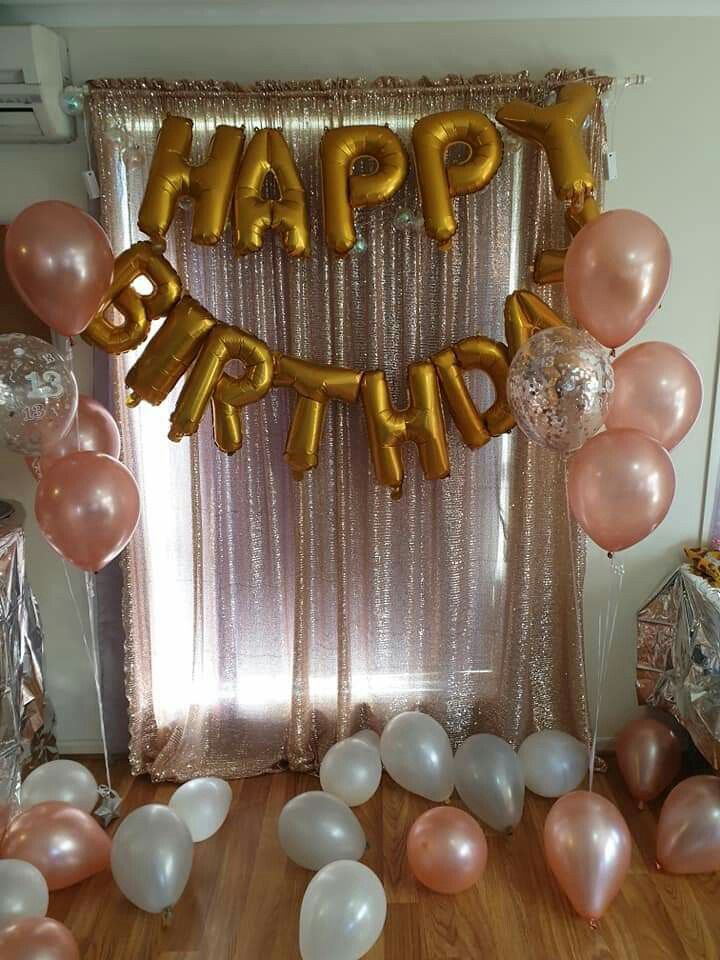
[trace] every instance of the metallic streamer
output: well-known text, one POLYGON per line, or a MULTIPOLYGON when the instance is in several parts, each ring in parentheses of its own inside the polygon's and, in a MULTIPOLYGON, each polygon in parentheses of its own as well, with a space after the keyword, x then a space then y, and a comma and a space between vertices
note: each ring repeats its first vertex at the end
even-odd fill
POLYGON ((46 761, 57 757, 57 749, 54 734, 54 712, 45 692, 43 638, 36 602, 25 576, 24 537, 22 529, 10 520, 0 523, 0 836, 4 831, 9 821, 20 809, 21 774, 46 761))
MULTIPOLYGON (((125 407, 123 378, 133 357, 112 358, 115 409, 124 437, 124 456, 143 490, 142 521, 125 559, 126 664, 133 768, 159 779, 250 775, 285 766, 313 770, 330 744, 364 724, 380 726, 397 711, 420 706, 443 722, 455 743, 481 728, 517 743, 534 728, 556 726, 587 737, 582 641, 575 611, 584 571, 583 542, 573 527, 574 559, 568 556, 562 461, 514 432, 472 452, 449 425, 450 478, 437 482, 424 481, 413 451, 408 450, 404 498, 396 503, 374 482, 360 405, 329 403, 317 467, 296 484, 282 459, 293 407, 290 391, 274 391, 245 412, 243 448, 230 459, 217 454, 207 417, 190 444, 170 444, 165 437, 167 409, 125 407)), ((91 83, 87 103, 102 198, 102 219, 117 252, 142 238, 135 224, 157 132, 166 114, 193 119, 192 161, 203 158, 217 124, 280 129, 293 154, 308 200, 312 257, 291 259, 269 232, 260 251, 237 259, 229 230, 212 250, 191 244, 191 210, 180 209, 168 234, 166 257, 177 269, 186 289, 220 319, 248 330, 280 352, 355 369, 384 368, 394 404, 401 399, 407 365, 477 333, 503 341, 503 303, 507 293, 530 284, 530 266, 539 248, 565 246, 567 228, 541 152, 527 142, 516 143, 484 192, 452 201, 459 230, 446 254, 420 232, 396 230, 397 212, 419 206, 414 170, 388 203, 355 211, 355 227, 367 245, 342 260, 327 252, 321 229, 319 143, 326 126, 388 123, 408 150, 415 120, 445 110, 478 109, 491 117, 502 103, 518 97, 544 104, 549 92, 587 72, 577 70, 534 83, 524 74, 408 82, 395 78, 259 84, 246 89, 222 83, 104 80, 91 83), (126 166, 111 131, 121 128, 136 147, 137 164, 126 166)), ((599 99, 586 135, 593 171, 599 175, 605 124, 599 99)), ((492 382, 483 375, 467 375, 468 388, 480 411, 494 401, 492 382)), ((562 311, 562 290, 547 293, 552 309, 562 311)), ((588 76, 603 91, 610 82, 588 76)))
POLYGON ((683 565, 674 572, 640 610, 637 617, 637 664, 636 683, 639 702, 668 710, 684 725, 699 750, 716 770, 720 769, 720 607, 720 589, 692 571, 690 565, 683 565))

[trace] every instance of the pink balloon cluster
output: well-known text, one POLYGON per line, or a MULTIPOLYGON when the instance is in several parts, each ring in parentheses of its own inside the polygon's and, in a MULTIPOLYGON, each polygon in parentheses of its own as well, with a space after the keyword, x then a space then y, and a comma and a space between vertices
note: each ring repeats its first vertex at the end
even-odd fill
MULTIPOLYGON (((711 873, 720 870, 720 777, 701 775, 687 778, 674 786, 663 803, 657 827, 656 856, 659 867, 673 874, 711 873)), ((645 803, 658 798, 673 782, 680 772, 682 753, 682 729, 671 716, 656 711, 651 715, 644 715, 631 720, 622 730, 616 743, 616 754, 619 767, 629 791, 642 809, 645 803)))
MULTIPOLYGON (((13 819, 0 841, 0 858, 26 862, 36 868, 42 875, 50 891, 61 890, 79 883, 107 869, 110 864, 111 840, 92 815, 63 802, 38 803, 13 819)), ((60 923, 45 916, 24 916, 4 925, 0 931, 0 956, 5 960, 80 960, 80 953, 74 938, 68 929, 60 923)))
MULTIPOLYGON (((604 432, 593 437, 571 457, 568 469, 568 493, 571 512, 592 540, 611 553, 638 543, 656 528, 668 512, 675 490, 675 472, 667 451, 679 443, 696 421, 702 402, 702 380, 696 367, 682 351, 666 343, 650 342, 632 347, 613 363, 615 385, 604 432)), ((582 228, 571 243, 565 262, 564 278, 569 307, 576 321, 606 347, 615 348, 625 343, 641 329, 659 305, 669 282, 671 259, 667 237, 651 219, 633 210, 618 210, 605 213, 582 228)))
MULTIPOLYGON (((116 422, 100 404, 88 396, 80 396, 75 422, 36 458, 27 461, 38 481, 35 508, 38 525, 53 548, 68 561, 86 571, 95 572, 108 564, 128 543, 139 520, 140 496, 133 476, 119 460, 120 438, 116 422)), ((91 216, 69 204, 49 200, 28 207, 9 225, 4 246, 8 273, 19 295, 40 319, 57 332, 69 336, 83 332, 99 308, 112 282, 113 254, 106 234, 91 216)))
POLYGON ((27 459, 28 465, 38 480, 35 502, 36 520, 47 540, 61 556, 83 570, 95 572, 107 565, 129 542, 139 519, 140 501, 137 485, 131 473, 117 458, 120 452, 120 437, 117 424, 105 408, 91 397, 80 395, 76 422, 69 432, 39 458, 27 459))

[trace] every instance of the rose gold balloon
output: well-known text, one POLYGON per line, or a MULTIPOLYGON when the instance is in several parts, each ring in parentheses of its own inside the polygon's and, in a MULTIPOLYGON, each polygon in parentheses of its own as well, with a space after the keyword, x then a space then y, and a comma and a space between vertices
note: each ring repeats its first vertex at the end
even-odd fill
POLYGON ((4 960, 80 960, 80 954, 77 943, 68 929, 60 923, 47 917, 33 917, 18 920, 0 930, 0 957, 4 960))
POLYGON ((667 343, 653 341, 640 344, 627 350, 614 362, 615 386, 606 423, 607 428, 634 428, 648 434, 669 450, 678 444, 693 426, 701 409, 703 392, 702 379, 696 366, 681 350, 667 343))
POLYGON ((45 877, 50 891, 62 889, 80 882, 109 867, 111 842, 109 837, 89 814, 68 804, 59 802, 40 803, 16 817, 11 823, 0 845, 0 857, 24 860, 34 865, 45 877))
POLYGON ((545 856, 552 872, 577 913, 585 918, 595 922, 603 915, 618 892, 629 867, 631 854, 631 837, 627 826, 618 809, 604 797, 587 791, 576 791, 565 795, 556 801, 546 819, 544 831, 545 856))
POLYGON ((599 434, 591 439, 570 458, 568 468, 568 494, 571 512, 591 539, 603 549, 612 552, 624 549, 638 542, 651 533, 665 517, 672 502, 675 489, 675 472, 668 453, 657 441, 636 430, 614 429, 599 434))
POLYGON ((128 543, 138 522, 140 507, 139 491, 131 473, 124 465, 105 454, 85 451, 71 454, 54 462, 39 481, 36 492, 35 509, 37 521, 45 537, 58 553, 76 566, 88 571, 98 571, 108 564, 128 543))
POLYGON ((616 742, 616 755, 619 767, 629 792, 642 808, 645 803, 656 798, 670 785, 680 771, 682 759, 682 745, 668 725, 650 717, 638 717, 629 722, 621 731, 616 742))
POLYGON ((82 394, 78 398, 77 420, 59 442, 52 446, 39 458, 26 457, 26 462, 36 479, 40 478, 53 462, 71 453, 79 451, 92 451, 104 453, 114 458, 119 456, 121 444, 119 430, 116 422, 106 408, 92 397, 82 394))
POLYGON ((601 343, 608 347, 620 346, 636 334, 656 310, 668 285, 671 263, 670 248, 665 234, 650 218, 633 210, 614 210, 603 214, 583 227, 572 240, 564 262, 564 281, 570 310, 575 320, 601 343))
POLYGON ((661 867, 673 874, 688 874, 720 871, 720 780, 717 776, 703 775, 688 778, 673 788, 662 807, 657 830, 657 860, 661 867))
POLYGON ((443 806, 433 808, 422 815, 415 821, 408 835, 407 850, 410 866, 417 879, 429 889, 446 894, 456 894, 468 888, 477 882, 484 872, 487 860, 487 843, 482 829, 472 817, 463 811, 451 807, 443 806))
POLYGON ((27 305, 45 324, 67 336, 79 334, 86 328, 97 311, 111 283, 113 272, 113 254, 106 234, 96 221, 86 213, 73 205, 58 201, 43 201, 29 206, 14 219, 7 229, 5 244, 5 256, 8 273, 18 293, 27 305))

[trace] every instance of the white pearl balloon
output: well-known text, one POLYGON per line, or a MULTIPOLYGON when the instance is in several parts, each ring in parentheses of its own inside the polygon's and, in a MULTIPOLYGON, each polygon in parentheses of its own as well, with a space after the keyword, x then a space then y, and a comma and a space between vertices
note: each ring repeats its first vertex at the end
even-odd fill
POLYGON ((300 952, 303 960, 360 960, 372 947, 381 935, 387 912, 387 903, 383 885, 375 874, 365 865, 352 861, 337 861, 326 866, 313 877, 305 892, 300 913, 300 952))
POLYGON ((341 799, 351 807, 363 804, 373 796, 378 788, 382 774, 382 767, 379 750, 359 738, 350 738, 336 744, 327 752, 320 766, 320 780, 323 790, 341 799))
POLYGON ((45 917, 49 902, 49 893, 47 883, 41 872, 33 865, 25 861, 14 859, 0 859, 0 927, 25 917, 45 917))
POLYGON ((149 913, 160 913, 172 907, 180 899, 190 875, 193 858, 193 843, 189 830, 173 810, 161 804, 148 804, 135 809, 122 822, 114 835, 111 851, 111 869, 114 880, 127 899, 136 906, 149 913))
POLYGON ((416 711, 401 713, 391 719, 384 728, 381 738, 381 753, 382 763, 392 779, 407 790, 436 802, 446 802, 454 790, 454 773, 452 748, 447 734, 442 726, 428 715, 416 711))
POLYGON ((311 791, 294 797, 283 807, 278 822, 278 834, 281 847, 289 858, 302 867, 316 871, 335 860, 359 860, 368 845, 360 822, 347 805, 335 796, 321 791, 311 791))
POLYGON ((351 739, 358 740, 364 742, 380 751, 380 736, 372 729, 367 728, 353 735, 351 739))
POLYGON ((203 841, 215 834, 224 822, 228 814, 232 799, 232 789, 228 783, 216 777, 204 777, 187 781, 176 790, 169 802, 169 806, 187 826, 195 843, 203 841))
POLYGON ((527 788, 540 796, 551 798, 559 797, 574 790, 580 785, 588 771, 589 760, 587 747, 571 735, 559 730, 543 730, 529 736, 520 747, 518 754, 527 788))
POLYGON ((22 809, 27 810, 38 804, 51 801, 65 802, 90 814, 98 803, 98 789, 96 780, 90 771, 83 765, 73 760, 61 759, 45 763, 31 772, 22 784, 22 809))
POLYGON ((509 743, 492 734, 477 734, 466 739, 459 747, 455 755, 455 780, 457 790, 462 800, 475 816, 497 831, 511 831, 521 821, 524 805, 525 785, 521 765, 517 755, 509 743))

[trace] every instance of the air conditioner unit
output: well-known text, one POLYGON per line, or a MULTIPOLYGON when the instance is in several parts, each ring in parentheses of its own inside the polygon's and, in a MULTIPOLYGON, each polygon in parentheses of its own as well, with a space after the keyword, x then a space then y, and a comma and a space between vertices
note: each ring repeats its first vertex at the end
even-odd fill
POLYGON ((62 90, 69 80, 67 50, 62 37, 44 27, 34 26, 0 27, 0 143, 69 142, 75 138, 74 119, 63 112, 60 103, 62 90))

